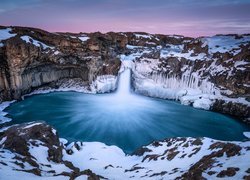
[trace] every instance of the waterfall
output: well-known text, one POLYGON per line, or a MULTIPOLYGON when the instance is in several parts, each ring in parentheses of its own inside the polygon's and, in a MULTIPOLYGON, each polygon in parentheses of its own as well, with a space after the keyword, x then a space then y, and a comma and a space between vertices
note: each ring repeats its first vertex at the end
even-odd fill
POLYGON ((129 94, 130 94, 131 82, 131 71, 130 69, 126 69, 121 73, 120 74, 118 85, 117 91, 116 93, 121 96, 125 96, 129 94))

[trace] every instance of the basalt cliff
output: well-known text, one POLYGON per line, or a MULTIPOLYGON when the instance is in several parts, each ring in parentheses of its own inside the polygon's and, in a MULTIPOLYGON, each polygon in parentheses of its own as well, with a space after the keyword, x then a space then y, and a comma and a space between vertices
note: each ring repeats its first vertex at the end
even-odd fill
POLYGON ((127 67, 132 69, 132 79, 134 91, 145 95, 160 98, 178 100, 183 104, 232 115, 249 122, 250 110, 249 98, 250 94, 250 34, 240 35, 218 35, 211 37, 189 38, 191 37, 152 34, 137 32, 117 33, 111 32, 104 34, 99 32, 93 33, 51 33, 39 29, 23 27, 6 27, 0 26, 0 102, 19 99, 24 95, 40 90, 57 89, 70 89, 75 88, 80 91, 87 92, 102 93, 115 90, 117 78, 122 68, 127 67))

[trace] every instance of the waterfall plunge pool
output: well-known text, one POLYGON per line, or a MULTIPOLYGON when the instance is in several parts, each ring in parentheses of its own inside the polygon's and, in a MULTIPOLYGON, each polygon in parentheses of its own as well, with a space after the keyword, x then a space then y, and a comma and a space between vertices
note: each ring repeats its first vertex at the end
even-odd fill
POLYGON ((130 71, 126 70, 121 75, 117 92, 106 94, 86 94, 74 92, 57 92, 32 96, 26 98, 22 101, 14 103, 7 108, 5 110, 12 119, 12 124, 16 124, 40 120, 45 121, 57 129, 60 137, 65 138, 70 141, 95 141, 102 142, 108 145, 115 145, 121 148, 126 153, 131 153, 143 145, 148 144, 154 140, 159 140, 171 137, 208 137, 221 140, 244 140, 243 131, 250 131, 248 126, 230 117, 218 113, 196 109, 189 106, 182 105, 177 102, 146 97, 137 95, 130 91, 130 71))

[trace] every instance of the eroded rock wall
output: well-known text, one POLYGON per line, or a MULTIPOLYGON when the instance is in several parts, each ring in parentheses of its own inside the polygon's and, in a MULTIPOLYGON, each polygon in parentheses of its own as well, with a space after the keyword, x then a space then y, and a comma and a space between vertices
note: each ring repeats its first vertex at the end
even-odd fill
POLYGON ((0 31, 6 31, 14 36, 10 38, 2 40, 3 45, 0 48, 0 101, 18 99, 23 95, 31 92, 36 88, 54 83, 58 80, 80 78, 86 86, 89 86, 91 82, 95 80, 97 76, 104 75, 117 75, 120 67, 120 62, 114 49, 116 48, 112 38, 107 35, 97 34, 91 34, 90 36, 79 34, 65 34, 49 33, 38 29, 15 27, 9 28, 1 27, 0 31), (82 40, 79 38, 86 38, 82 40))
POLYGON ((250 112, 250 104, 249 100, 250 88, 250 34, 240 35, 233 34, 229 35, 218 35, 211 37, 192 38, 181 36, 176 36, 142 33, 144 32, 135 32, 117 33, 111 32, 104 34, 99 32, 93 33, 50 33, 39 29, 20 27, 0 27, 0 32, 2 35, 0 41, 0 102, 8 100, 18 99, 22 96, 35 90, 42 87, 59 88, 62 86, 74 86, 74 83, 83 88, 91 92, 108 92, 114 90, 118 73, 121 65, 121 61, 131 61, 133 74, 133 86, 136 92, 150 96, 162 98, 179 100, 183 104, 188 105, 192 105, 197 108, 217 111, 232 115, 249 120, 250 112), (104 85, 108 81, 111 85, 104 85), (105 89, 97 89, 102 86, 105 89), (221 108, 217 104, 222 104, 221 108))

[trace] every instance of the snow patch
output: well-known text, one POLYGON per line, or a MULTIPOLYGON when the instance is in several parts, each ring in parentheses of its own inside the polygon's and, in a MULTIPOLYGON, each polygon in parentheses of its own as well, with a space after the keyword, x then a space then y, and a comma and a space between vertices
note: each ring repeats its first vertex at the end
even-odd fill
POLYGON ((250 36, 243 36, 240 38, 235 38, 237 37, 233 35, 229 36, 217 35, 219 36, 215 36, 202 39, 202 41, 208 45, 209 49, 209 53, 214 53, 218 52, 223 53, 229 52, 233 50, 237 50, 239 49, 241 44, 245 44, 250 42, 250 36))
POLYGON ((88 40, 89 39, 91 39, 89 37, 85 36, 79 36, 81 37, 77 37, 83 42, 84 42, 88 40))
POLYGON ((243 135, 248 138, 250 138, 250 132, 243 132, 243 135))
POLYGON ((12 37, 16 36, 16 34, 10 32, 13 30, 11 28, 7 28, 5 29, 0 29, 0 41, 8 39, 12 37))
POLYGON ((152 35, 138 34, 133 34, 137 37, 135 38, 140 38, 151 39, 152 37, 152 35))
POLYGON ((37 125, 43 124, 41 123, 31 123, 31 124, 24 127, 24 129, 27 129, 37 125))
POLYGON ((30 43, 38 47, 41 47, 43 49, 47 49, 48 48, 53 49, 53 48, 41 42, 36 40, 29 36, 25 35, 23 36, 20 37, 20 38, 27 43, 30 43))
POLYGON ((68 140, 64 138, 59 138, 60 143, 63 143, 61 144, 66 145, 68 142, 68 140))
POLYGON ((8 107, 11 103, 16 102, 14 101, 6 101, 1 103, 0 104, 0 124, 4 124, 3 123, 11 121, 11 119, 7 117, 6 118, 7 113, 3 111, 5 110, 4 109, 8 107))

